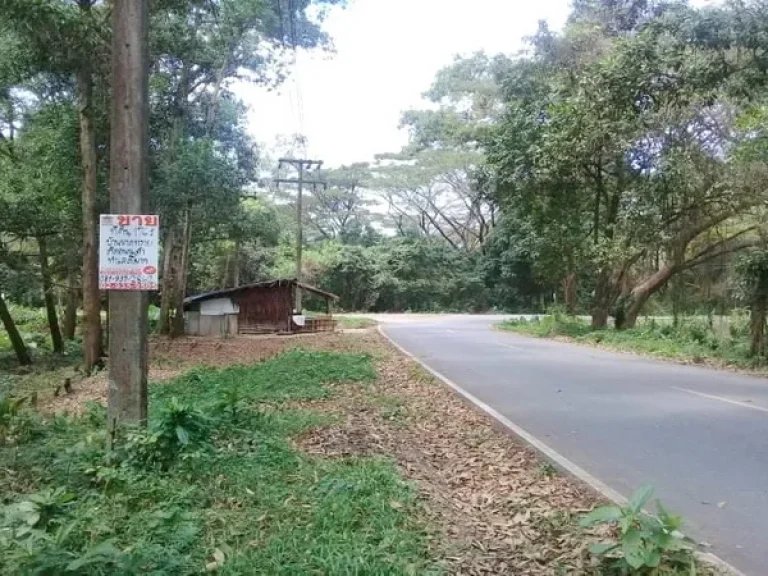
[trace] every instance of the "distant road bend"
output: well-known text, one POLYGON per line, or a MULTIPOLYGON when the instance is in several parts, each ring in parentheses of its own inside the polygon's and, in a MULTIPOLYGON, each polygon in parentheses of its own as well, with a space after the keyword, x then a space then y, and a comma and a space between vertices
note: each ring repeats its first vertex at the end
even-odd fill
POLYGON ((650 483, 669 510, 685 515, 687 532, 696 539, 711 544, 711 551, 749 575, 768 575, 768 381, 759 378, 638 358, 580 346, 518 336, 491 328, 502 316, 454 316, 384 315, 379 318, 384 332, 407 351, 615 490, 627 496, 640 485, 650 483))

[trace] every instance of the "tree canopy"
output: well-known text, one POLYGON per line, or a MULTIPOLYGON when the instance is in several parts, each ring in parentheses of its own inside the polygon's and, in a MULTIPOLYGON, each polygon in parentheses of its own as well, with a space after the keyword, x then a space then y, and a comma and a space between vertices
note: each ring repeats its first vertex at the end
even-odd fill
MULTIPOLYGON (((302 217, 306 280, 341 295, 341 307, 350 310, 488 310, 536 311, 562 303, 569 313, 590 313, 595 326, 631 327, 646 311, 676 309, 683 299, 691 311, 755 304, 756 291, 736 288, 759 276, 759 268, 738 262, 761 262, 768 177, 768 106, 764 96, 768 67, 768 12, 762 0, 695 8, 680 0, 577 0, 563 30, 553 31, 543 22, 521 53, 511 55, 478 53, 459 56, 435 75, 422 108, 403 111, 400 125, 410 136, 403 149, 384 151, 369 161, 324 169, 318 174, 328 185, 306 190, 302 217)), ((277 87, 290 72, 291 50, 324 50, 332 46, 317 14, 337 1, 161 0, 152 3, 150 103, 151 206, 163 223, 159 330, 176 335, 183 330, 181 303, 188 293, 293 275, 297 226, 293 190, 264 190, 264 175, 277 170, 269 154, 257 148, 245 122, 246 107, 232 91, 235 81, 277 87)), ((61 333, 71 339, 81 297, 86 339, 100 328, 100 296, 93 291, 94 215, 107 208, 110 3, 90 0, 0 0, 0 117, 0 210, 9 216, 0 222, 0 279, 6 300, 47 306, 54 342, 59 308, 64 308, 61 333)), ((92 363, 98 358, 100 336, 85 343, 92 363)), ((302 148, 300 134, 289 148, 302 148)))

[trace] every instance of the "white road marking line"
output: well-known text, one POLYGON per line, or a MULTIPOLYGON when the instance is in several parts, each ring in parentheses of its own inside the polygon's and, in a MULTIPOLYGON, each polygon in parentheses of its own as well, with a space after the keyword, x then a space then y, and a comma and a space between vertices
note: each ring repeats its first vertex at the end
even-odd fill
POLYGON ((707 394, 684 388, 676 387, 672 387, 672 388, 705 398, 716 400, 726 403, 736 405, 745 408, 756 410, 763 412, 768 413, 768 408, 759 406, 714 395, 707 394))
MULTIPOLYGON (((419 357, 411 353, 399 344, 384 330, 384 326, 379 324, 378 331, 389 343, 406 356, 411 359, 455 392, 465 398, 472 404, 506 427, 549 461, 553 462, 572 476, 580 480, 601 494, 607 499, 623 507, 627 503, 627 499, 618 492, 555 450, 501 414, 448 378, 427 364, 424 359, 429 356, 419 357)), ((719 568, 726 574, 730 576, 745 576, 745 574, 711 552, 696 552, 696 556, 719 568)), ((677 388, 695 394, 699 393, 683 388, 677 388)), ((750 408, 759 408, 756 406, 746 406, 750 408)))
MULTIPOLYGON (((506 427, 549 461, 553 462, 574 477, 584 482, 606 498, 622 506, 629 500, 597 478, 593 476, 534 436, 526 431, 439 372, 432 368, 425 362, 424 357, 418 357, 407 350, 386 333, 381 323, 378 327, 378 332, 396 349, 419 365, 479 409, 506 427)), ((698 557, 719 568, 726 574, 730 576, 744 576, 746 575, 711 552, 696 552, 698 557)))
POLYGON ((515 350, 520 351, 524 351, 524 349, 520 347, 512 345, 505 344, 501 344, 502 347, 504 347, 515 350))

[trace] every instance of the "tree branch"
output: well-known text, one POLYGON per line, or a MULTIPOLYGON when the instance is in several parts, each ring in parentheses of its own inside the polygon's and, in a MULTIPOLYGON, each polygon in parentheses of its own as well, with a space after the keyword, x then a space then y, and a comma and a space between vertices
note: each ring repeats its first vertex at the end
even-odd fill
POLYGON ((744 235, 757 229, 757 226, 752 226, 710 245, 691 258, 686 260, 680 267, 681 270, 685 270, 690 269, 729 253, 733 253, 756 245, 760 242, 760 238, 750 238, 746 239, 734 246, 728 246, 729 243, 744 235), (722 251, 717 249, 723 247, 722 251))

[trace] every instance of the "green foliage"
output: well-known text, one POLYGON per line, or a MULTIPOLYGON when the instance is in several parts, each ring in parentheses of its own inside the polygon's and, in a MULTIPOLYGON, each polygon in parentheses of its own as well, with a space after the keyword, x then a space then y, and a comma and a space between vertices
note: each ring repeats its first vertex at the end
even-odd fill
POLYGON ((753 251, 743 255, 737 263, 736 268, 741 284, 742 295, 745 301, 750 304, 764 295, 768 292, 768 251, 753 251))
POLYGON ((342 308, 346 310, 357 311, 366 311, 376 304, 379 294, 379 267, 376 256, 372 250, 357 246, 344 246, 339 252, 334 263, 324 270, 319 283, 322 288, 339 296, 342 308))
POLYGON ((344 329, 365 329, 373 327, 377 325, 377 321, 369 318, 362 317, 339 315, 341 316, 335 316, 339 326, 344 329))
POLYGON ((284 406, 288 402, 331 396, 333 383, 365 382, 376 376, 368 357, 296 350, 259 364, 218 370, 201 367, 151 390, 149 431, 128 430, 118 435, 114 452, 105 452, 106 416, 104 409, 94 404, 79 418, 58 417, 40 424, 40 435, 14 446, 0 447, 0 458, 11 473, 0 475, 0 490, 7 496, 0 517, 0 573, 113 574, 198 574, 207 569, 232 574, 252 574, 255 565, 268 574, 327 573, 439 573, 429 557, 424 529, 413 517, 418 505, 413 488, 402 480, 391 462, 369 458, 321 459, 298 452, 290 437, 328 421, 316 414, 284 406))
POLYGON ((670 319, 641 321, 636 328, 620 331, 609 329, 593 329, 587 320, 557 314, 538 317, 531 320, 518 319, 499 324, 501 329, 538 337, 565 337, 584 344, 598 345, 617 350, 632 352, 693 363, 708 363, 750 369, 761 369, 764 365, 763 360, 750 355, 748 320, 742 312, 731 316, 718 318, 716 322, 707 318, 695 317, 683 319, 676 327, 670 319))
POLYGON ((532 251, 533 247, 525 238, 525 231, 518 228, 511 220, 504 218, 492 232, 485 246, 485 251, 481 263, 483 278, 489 289, 489 300, 496 308, 513 311, 535 312, 542 308, 542 301, 547 300, 555 290, 537 271, 541 259, 532 251))
POLYGON ((682 518, 668 513, 659 501, 656 502, 658 511, 656 515, 650 515, 643 511, 654 490, 649 485, 636 490, 625 507, 609 506, 597 508, 585 516, 580 523, 583 527, 605 524, 618 527, 618 538, 614 541, 595 544, 590 548, 591 552, 601 558, 609 574, 656 574, 696 574, 696 563, 693 555, 694 543, 680 532, 682 518))
MULTIPOLYGON (((150 469, 156 467, 167 468, 177 457, 186 458, 199 458, 214 423, 201 411, 181 402, 172 396, 159 410, 149 429, 137 429, 122 431, 124 435, 118 436, 115 440, 117 447, 112 459, 116 461, 123 461, 129 464, 150 469)), ((97 469, 93 471, 97 476, 105 474, 103 469, 97 469)))
POLYGON ((16 397, 11 396, 3 392, 0 392, 0 444, 15 443, 24 432, 26 423, 24 418, 21 417, 21 409, 28 398, 24 396, 16 397))
POLYGON ((758 41, 754 31, 764 29, 765 18, 757 3, 731 4, 719 10, 693 9, 676 2, 610 2, 586 0, 577 3, 563 33, 555 35, 544 26, 533 39, 529 56, 512 63, 506 75, 506 113, 487 138, 488 170, 503 217, 516 223, 517 242, 531 258, 536 277, 555 286, 574 274, 588 282, 589 306, 598 321, 615 307, 620 293, 626 297, 625 317, 631 326, 650 294, 662 291, 669 279, 719 260, 756 242, 764 200, 764 154, 760 154, 764 120, 758 113, 737 123, 734 118, 751 107, 745 100, 762 98, 756 87, 768 79, 754 60, 739 71, 729 46, 758 41), (738 99, 727 96, 736 80, 743 87, 744 76, 750 76, 749 87, 738 99), (750 22, 750 31, 725 26, 737 21, 750 22), (735 112, 728 119, 718 112, 725 107, 735 112), (727 145, 726 132, 734 135, 727 145), (720 135, 710 132, 716 124, 720 135))
POLYGON ((402 238, 381 246, 381 271, 379 279, 379 294, 374 307, 375 311, 417 311, 421 312, 447 310, 460 311, 475 311, 487 309, 488 303, 485 286, 477 267, 477 263, 472 254, 456 251, 440 241, 402 238))

